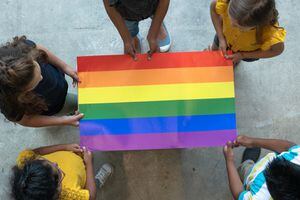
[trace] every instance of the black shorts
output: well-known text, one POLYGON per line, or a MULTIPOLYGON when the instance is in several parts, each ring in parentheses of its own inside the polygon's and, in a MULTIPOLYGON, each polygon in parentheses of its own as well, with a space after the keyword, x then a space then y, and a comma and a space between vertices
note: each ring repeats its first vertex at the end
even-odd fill
MULTIPOLYGON (((258 58, 245 58, 241 60, 244 60, 242 61, 249 62, 253 62, 259 60, 258 58)), ((219 40, 217 35, 215 35, 214 39, 214 43, 218 48, 219 46, 219 40)), ((227 50, 231 50, 228 48, 227 46, 227 50)))

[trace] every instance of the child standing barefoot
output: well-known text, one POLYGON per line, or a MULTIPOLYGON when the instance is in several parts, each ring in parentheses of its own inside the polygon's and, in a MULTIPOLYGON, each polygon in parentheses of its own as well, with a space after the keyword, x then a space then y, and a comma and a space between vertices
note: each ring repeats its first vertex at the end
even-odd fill
POLYGON ((245 200, 255 199, 264 200, 274 199, 275 200, 300 200, 300 192, 299 188, 300 182, 300 146, 285 140, 269 139, 253 138, 245 136, 238 136, 237 140, 233 143, 228 143, 224 148, 224 153, 228 175, 229 185, 234 199, 245 200), (242 163, 238 169, 235 168, 234 161, 233 147, 236 147, 241 146, 247 147, 243 155, 242 163), (275 152, 274 153, 270 153, 260 160, 258 161, 260 154, 260 148, 264 148, 275 152))
POLYGON ((139 30, 138 23, 142 20, 147 18, 152 17, 152 22, 148 34, 147 38, 149 45, 150 49, 148 53, 150 59, 151 55, 159 49, 160 52, 164 52, 168 51, 171 45, 171 40, 168 32, 164 24, 163 25, 163 20, 167 12, 169 4, 169 0, 103 0, 104 4, 106 10, 108 15, 117 29, 123 41, 124 45, 124 53, 130 55, 136 60, 136 53, 140 53, 140 44, 138 36, 139 30))
POLYGON ((38 127, 60 125, 70 125, 77 126, 83 115, 78 113, 72 116, 53 116, 63 108, 67 95, 68 85, 65 79, 65 73, 72 78, 75 85, 78 80, 77 72, 64 62, 57 57, 44 47, 37 45, 24 37, 16 37, 10 42, 0 48, 0 110, 8 120, 18 123, 25 126, 34 127, 38 127))
MULTIPOLYGON (((12 196, 17 200, 29 199, 34 200, 54 200, 58 199, 65 200, 96 200, 96 186, 93 171, 93 164, 91 152, 85 149, 81 149, 78 144, 70 144, 68 145, 58 145, 43 147, 32 150, 26 150, 21 152, 17 160, 17 165, 13 168, 12 187, 12 196), (79 156, 81 154, 83 158, 79 156)), ((101 188, 112 173, 113 169, 110 164, 104 164, 97 174, 96 179, 99 184, 98 187, 101 188)))
POLYGON ((268 58, 280 55, 284 49, 284 41, 286 33, 283 27, 279 27, 278 20, 278 12, 275 6, 275 0, 213 0, 210 8, 212 21, 216 31, 216 35, 211 49, 216 50, 220 49, 227 58, 232 60, 236 65, 240 60, 249 61, 254 61, 260 58, 268 58), (233 55, 226 55, 226 50, 233 50, 233 55))

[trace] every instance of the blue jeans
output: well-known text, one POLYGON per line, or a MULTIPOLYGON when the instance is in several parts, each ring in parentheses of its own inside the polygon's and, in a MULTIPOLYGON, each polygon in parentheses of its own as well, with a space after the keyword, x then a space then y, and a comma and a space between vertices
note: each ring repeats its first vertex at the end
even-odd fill
POLYGON ((134 38, 139 32, 139 28, 138 24, 139 26, 139 21, 131 21, 125 20, 126 27, 127 27, 130 33, 132 38, 134 38))

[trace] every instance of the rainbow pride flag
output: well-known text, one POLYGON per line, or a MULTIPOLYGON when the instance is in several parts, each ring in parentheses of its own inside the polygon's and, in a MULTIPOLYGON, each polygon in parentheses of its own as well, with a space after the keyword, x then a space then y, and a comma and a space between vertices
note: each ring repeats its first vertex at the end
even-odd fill
POLYGON ((232 62, 225 59, 217 52, 180 52, 176 53, 155 53, 149 62, 145 54, 138 55, 138 62, 133 61, 129 56, 123 55, 97 56, 83 56, 77 58, 78 72, 81 82, 78 90, 79 110, 86 115, 80 122, 80 135, 81 145, 86 146, 92 150, 112 151, 117 150, 135 150, 203 147, 224 145, 227 141, 235 139, 237 134, 236 126, 234 84, 233 67, 232 62))

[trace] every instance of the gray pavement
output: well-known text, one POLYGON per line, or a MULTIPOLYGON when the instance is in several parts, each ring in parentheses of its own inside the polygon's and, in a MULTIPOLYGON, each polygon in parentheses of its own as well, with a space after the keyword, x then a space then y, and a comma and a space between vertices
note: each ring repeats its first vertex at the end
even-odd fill
MULTIPOLYGON (((169 150, 122 152, 99 152, 95 154, 95 169, 105 162, 111 162, 116 168, 114 176, 98 194, 99 199, 106 200, 213 200, 232 199, 228 187, 225 165, 221 148, 169 150)), ((297 0, 276 0, 280 14, 280 24, 287 29, 286 50, 281 56, 252 63, 242 63, 235 69, 236 107, 239 133, 254 136, 289 139, 300 144, 300 91, 300 74, 299 70, 300 56, 299 34, 300 28, 300 6, 297 0)), ((76 55, 107 54, 122 53, 122 41, 106 14, 101 1, 71 0, 0 0, 0 40, 2 44, 15 35, 26 35, 31 39, 47 47, 68 63, 76 68, 76 55)), ((60 143, 78 142, 78 129, 70 127, 35 128, 25 128, 6 121, 1 114, 0 119, 0 161, 0 200, 10 199, 8 195, 10 191, 9 182, 10 167, 15 163, 16 156, 22 149, 60 143)), ((183 51, 202 50, 210 44, 214 35, 214 30, 209 17, 209 0, 172 0, 165 22, 172 36, 173 44, 172 51, 183 51)), ((145 39, 149 24, 149 20, 145 20, 141 25, 141 31, 145 39)), ((242 149, 236 151, 236 163, 240 160, 242 149)), ((144 38, 143 43, 144 52, 148 48, 144 38)))

